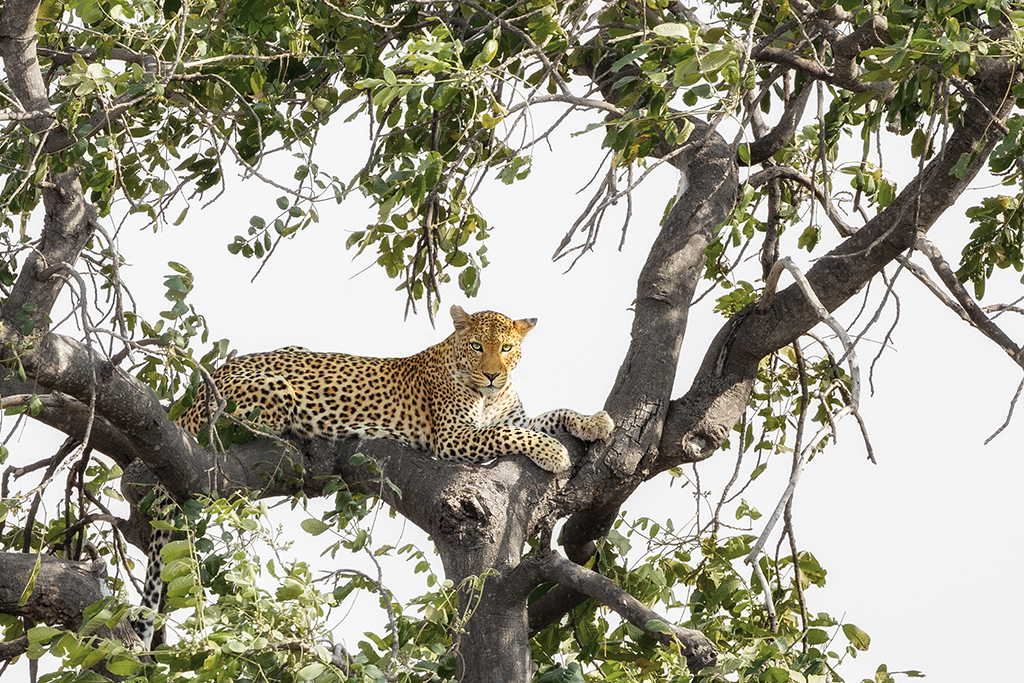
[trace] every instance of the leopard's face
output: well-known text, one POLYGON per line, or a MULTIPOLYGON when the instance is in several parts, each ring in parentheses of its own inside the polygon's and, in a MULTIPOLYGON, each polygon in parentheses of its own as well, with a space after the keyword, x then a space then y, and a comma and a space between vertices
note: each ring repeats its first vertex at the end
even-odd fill
POLYGON ((485 311, 469 315, 457 306, 453 306, 452 313, 456 331, 454 343, 458 380, 486 396, 497 394, 508 382, 510 373, 516 366, 520 358, 522 338, 536 323, 536 319, 512 320, 498 313, 485 311))

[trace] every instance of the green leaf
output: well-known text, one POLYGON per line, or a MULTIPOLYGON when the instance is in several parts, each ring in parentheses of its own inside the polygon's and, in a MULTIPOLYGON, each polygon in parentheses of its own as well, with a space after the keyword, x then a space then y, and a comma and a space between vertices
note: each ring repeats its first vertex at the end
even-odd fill
POLYGON ((959 158, 955 166, 951 169, 950 173, 958 178, 962 178, 966 171, 974 155, 969 152, 963 152, 959 158))
POLYGON ((174 403, 168 412, 168 419, 175 421, 187 412, 187 410, 194 404, 194 397, 190 394, 186 394, 182 399, 174 403))
POLYGON ((333 591, 333 595, 336 601, 340 604, 354 589, 358 587, 354 581, 350 581, 343 586, 338 587, 333 591))
POLYGON ((786 669, 780 667, 770 666, 758 676, 758 680, 767 683, 784 683, 790 680, 790 672, 786 669))
POLYGON ((180 275, 176 275, 172 276, 168 276, 165 281, 165 287, 173 292, 187 293, 190 291, 180 275))
POLYGON ((653 32, 657 35, 664 37, 673 37, 690 38, 690 29, 689 25, 681 23, 663 23, 653 27, 653 32))
POLYGON ((175 301, 174 305, 170 311, 161 312, 162 317, 173 320, 179 318, 189 312, 188 305, 183 302, 183 301, 179 300, 175 301))
POLYGON ((37 553, 36 556, 36 562, 18 602, 18 606, 24 606, 28 601, 34 590, 36 582, 41 566, 41 554, 37 553))
POLYGON ((616 73, 621 70, 624 66, 647 55, 652 46, 648 44, 645 44, 632 51, 632 52, 616 60, 612 66, 612 72, 616 73))
POLYGON ((801 234, 797 244, 798 248, 803 248, 812 251, 819 241, 821 236, 821 231, 817 226, 811 225, 806 228, 801 234))
POLYGON ((167 543, 161 550, 161 556, 166 564, 170 564, 178 560, 190 557, 192 552, 192 547, 187 539, 178 539, 167 543))
POLYGON ((326 531, 332 527, 320 520, 309 518, 304 520, 300 524, 301 528, 312 535, 316 536, 326 531))
POLYGON ((100 610, 88 618, 86 622, 79 628, 79 635, 82 636, 93 633, 98 628, 104 625, 111 619, 112 615, 110 611, 104 608, 100 610))
POLYGON ((294 600, 302 596, 305 591, 305 584, 294 578, 289 577, 284 580, 282 585, 278 588, 275 594, 276 599, 281 600, 294 600))
POLYGON ((498 47, 498 41, 492 38, 485 42, 481 52, 477 54, 473 61, 472 66, 475 68, 489 64, 496 55, 498 47))
POLYGON ((842 625, 842 630, 852 645, 857 649, 863 651, 869 650, 870 642, 870 638, 868 634, 856 626, 850 623, 842 625))
POLYGON ((673 634, 673 631, 670 626, 660 619, 649 619, 644 626, 645 630, 656 633, 673 634))
POLYGON ((297 680, 302 681, 315 679, 325 671, 326 665, 320 662, 314 662, 299 670, 296 675, 297 680))
POLYGON ((826 643, 829 641, 829 635, 827 631, 819 628, 812 628, 808 630, 807 637, 809 645, 818 645, 826 643))
POLYGON ((105 664, 107 671, 116 676, 130 676, 138 672, 143 668, 143 664, 137 660, 124 655, 115 655, 108 660, 105 664))
POLYGON ((721 49, 716 50, 701 58, 700 63, 701 71, 707 74, 716 72, 720 70, 728 64, 735 61, 739 56, 739 52, 731 43, 724 45, 721 49))
POLYGON ((62 15, 64 11, 64 4, 63 0, 44 0, 40 4, 36 14, 37 26, 37 30, 43 31, 50 28, 51 24, 59 19, 62 15))
POLYGON ((187 575, 178 577, 167 583, 167 595, 169 603, 175 606, 185 607, 195 603, 193 599, 187 597, 200 589, 195 578, 191 573, 187 575), (172 603, 170 602, 172 598, 176 600, 172 603))
POLYGON ((48 643, 56 636, 64 633, 63 630, 47 626, 36 626, 29 629, 27 633, 28 639, 30 643, 48 643))
POLYGON ((616 530, 612 529, 607 533, 606 538, 617 550, 620 557, 625 557, 628 553, 631 546, 630 541, 626 537, 616 530))
POLYGON ((480 283, 476 267, 470 266, 459 273, 459 284, 461 289, 465 292, 468 297, 476 296, 478 292, 480 283))

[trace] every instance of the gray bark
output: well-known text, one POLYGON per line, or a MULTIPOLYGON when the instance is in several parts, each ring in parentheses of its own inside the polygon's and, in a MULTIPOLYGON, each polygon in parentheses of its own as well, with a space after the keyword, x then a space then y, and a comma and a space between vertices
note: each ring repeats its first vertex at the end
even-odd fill
MULTIPOLYGON (((105 562, 99 561, 89 563, 69 561, 46 555, 0 552, 0 613, 26 618, 34 622, 59 625, 73 631, 81 628, 83 610, 110 594, 106 590, 107 575, 105 562), (23 603, 22 597, 30 581, 35 581, 31 591, 23 603)), ((93 633, 100 637, 116 638, 131 648, 139 639, 125 622, 112 630, 100 625, 93 633)), ((6 644, 10 650, 5 655, 12 658, 27 650, 27 641, 6 644)))
POLYGON ((70 629, 77 629, 81 624, 82 610, 104 596, 102 591, 106 577, 106 566, 102 561, 92 563, 72 562, 45 555, 41 557, 30 553, 0 553, 0 613, 30 618, 38 622, 60 624, 70 629), (33 589, 25 604, 18 604, 33 574, 38 559, 40 565, 33 589))

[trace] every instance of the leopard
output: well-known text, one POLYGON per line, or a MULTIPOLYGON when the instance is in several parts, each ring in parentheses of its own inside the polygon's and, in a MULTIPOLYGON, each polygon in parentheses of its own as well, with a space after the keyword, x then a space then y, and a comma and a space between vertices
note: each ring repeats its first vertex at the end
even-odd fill
MULTIPOLYGON (((587 443, 610 438, 616 424, 605 410, 588 416, 563 407, 528 418, 509 375, 521 360, 521 345, 526 334, 536 326, 537 318, 513 319, 491 310, 469 314, 457 304, 450 309, 454 330, 445 340, 407 358, 381 358, 330 352, 316 352, 297 346, 234 357, 211 374, 213 383, 236 417, 251 417, 255 427, 285 438, 334 440, 350 437, 391 440, 432 453, 438 458, 476 466, 507 455, 524 454, 541 469, 558 476, 567 473, 573 467, 567 448, 554 437, 564 431, 587 443)), ((153 529, 140 617, 133 624, 146 650, 150 648, 154 632, 154 617, 163 594, 161 549, 171 539, 168 531, 153 529)), ((178 425, 197 436, 211 415, 216 414, 217 397, 201 383, 191 406, 177 419, 178 425)))

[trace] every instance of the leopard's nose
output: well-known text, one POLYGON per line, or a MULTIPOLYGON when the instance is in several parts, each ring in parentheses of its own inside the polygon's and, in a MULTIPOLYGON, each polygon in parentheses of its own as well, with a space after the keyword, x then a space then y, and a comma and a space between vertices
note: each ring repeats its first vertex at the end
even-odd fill
POLYGON ((497 372, 493 373, 491 373, 483 372, 484 376, 486 377, 492 382, 501 374, 497 372))

